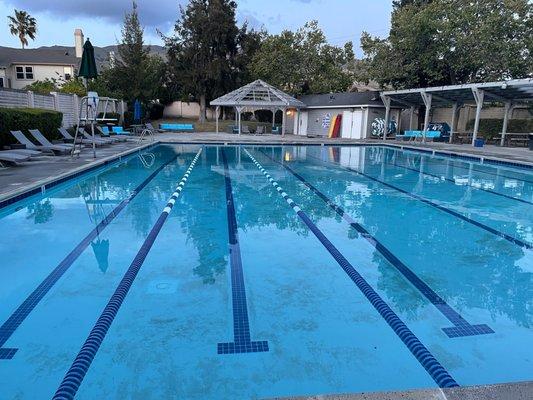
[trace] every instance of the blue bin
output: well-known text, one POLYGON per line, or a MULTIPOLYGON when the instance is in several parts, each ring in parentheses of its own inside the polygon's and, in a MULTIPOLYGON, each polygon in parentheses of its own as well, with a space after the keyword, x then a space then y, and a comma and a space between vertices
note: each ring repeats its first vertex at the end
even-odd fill
POLYGON ((485 142, 485 140, 483 139, 476 139, 474 142, 474 147, 483 147, 485 142))

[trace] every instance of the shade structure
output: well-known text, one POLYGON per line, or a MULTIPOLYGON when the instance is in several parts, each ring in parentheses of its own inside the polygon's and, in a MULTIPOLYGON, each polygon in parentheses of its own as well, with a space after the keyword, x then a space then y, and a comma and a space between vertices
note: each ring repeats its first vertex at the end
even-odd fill
POLYGON ((218 133, 218 113, 219 107, 234 107, 236 111, 239 134, 241 133, 241 112, 248 110, 270 110, 274 113, 279 110, 283 112, 282 135, 285 131, 285 111, 290 108, 298 109, 307 107, 304 103, 284 92, 261 80, 257 80, 210 102, 210 106, 216 106, 217 126, 218 133))
POLYGON ((83 77, 87 79, 92 79, 96 78, 98 74, 96 64, 94 53, 94 49, 89 39, 87 39, 83 47, 83 51, 82 58, 78 75, 79 77, 83 77))

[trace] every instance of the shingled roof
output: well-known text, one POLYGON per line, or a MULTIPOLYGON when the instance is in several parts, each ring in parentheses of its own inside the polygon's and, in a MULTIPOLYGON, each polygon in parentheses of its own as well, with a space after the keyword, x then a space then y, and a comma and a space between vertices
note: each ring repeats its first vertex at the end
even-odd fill
POLYGON ((7 67, 15 63, 40 64, 63 65, 78 65, 79 59, 75 57, 74 51, 66 51, 62 48, 57 48, 51 47, 32 49, 18 49, 0 46, 0 67, 7 67))
POLYGON ((315 95, 305 95, 300 97, 299 100, 306 104, 308 108, 318 107, 316 108, 327 107, 340 107, 372 105, 384 107, 378 91, 369 91, 367 92, 357 92, 353 93, 349 92, 341 93, 321 94, 315 95))

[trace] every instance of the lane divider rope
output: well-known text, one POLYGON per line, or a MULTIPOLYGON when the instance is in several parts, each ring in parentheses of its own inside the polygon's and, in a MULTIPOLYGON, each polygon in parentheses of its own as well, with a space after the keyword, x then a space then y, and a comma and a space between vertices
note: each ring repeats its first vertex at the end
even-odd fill
POLYGON ((489 334, 495 333, 487 324, 480 324, 472 325, 456 311, 442 298, 384 245, 367 231, 362 225, 358 223, 338 205, 336 204, 317 188, 310 183, 302 176, 287 165, 276 160, 260 150, 258 151, 273 162, 279 164, 299 180, 314 193, 328 206, 340 216, 371 245, 394 267, 428 300, 455 326, 443 328, 444 333, 451 338, 489 334))
POLYGON ((151 230, 131 264, 101 314, 71 366, 65 375, 56 392, 53 398, 55 400, 69 400, 74 398, 104 339, 121 306, 156 239, 175 203, 178 199, 202 151, 202 147, 198 152, 170 198, 166 206, 151 230))
POLYGON ((243 150, 276 190, 280 194, 312 232, 341 267, 378 312, 424 368, 436 383, 442 388, 457 387, 458 383, 422 343, 401 319, 358 272, 351 264, 329 240, 311 220, 307 215, 289 196, 283 189, 270 175, 255 158, 251 155, 247 149, 243 150))

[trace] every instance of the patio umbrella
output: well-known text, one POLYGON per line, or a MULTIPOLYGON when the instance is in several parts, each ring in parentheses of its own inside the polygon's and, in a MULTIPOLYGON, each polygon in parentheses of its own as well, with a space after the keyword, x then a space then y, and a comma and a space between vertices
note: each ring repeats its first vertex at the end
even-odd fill
MULTIPOLYGON (((83 47, 83 51, 82 58, 79 71, 78 76, 85 78, 85 82, 87 87, 87 80, 97 78, 98 73, 97 70, 94 53, 94 49, 88 37, 83 47)), ((96 157, 96 146, 94 132, 94 120, 91 121, 91 131, 93 142, 93 157, 97 158, 96 157)), ((98 110, 94 110, 94 115, 96 119, 98 110)), ((89 117, 87 114, 87 119, 89 117)))
POLYGON ((141 102, 137 99, 134 104, 134 121, 139 123, 142 117, 142 113, 141 102))
POLYGON ((96 64, 94 53, 94 49, 89 39, 87 39, 83 47, 83 51, 82 58, 78 75, 79 77, 83 77, 87 79, 91 79, 96 78, 98 74, 96 64))

